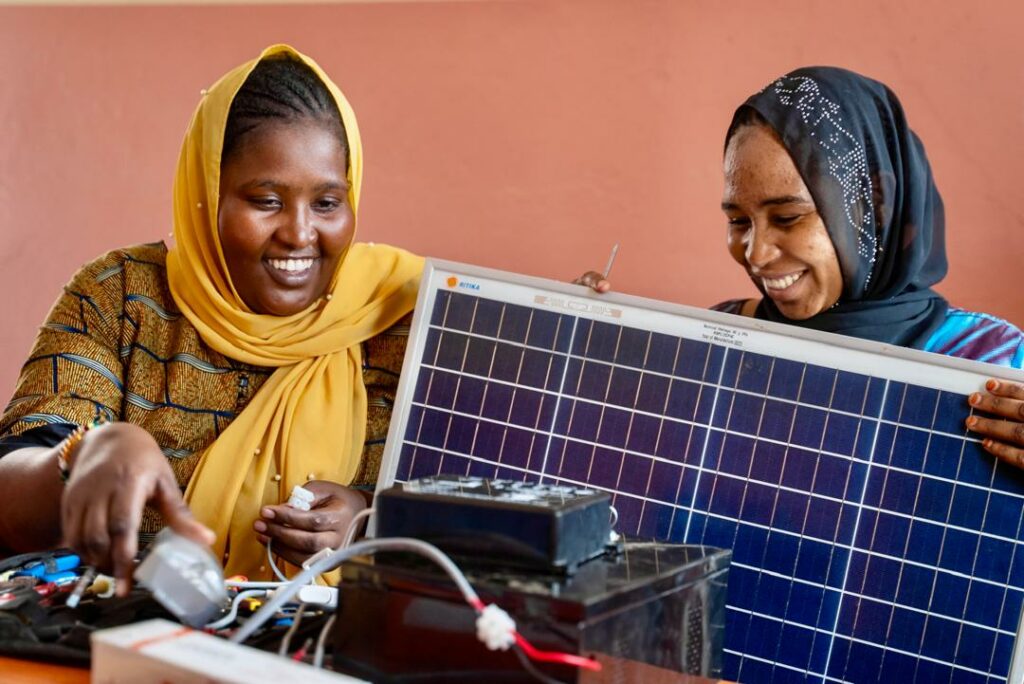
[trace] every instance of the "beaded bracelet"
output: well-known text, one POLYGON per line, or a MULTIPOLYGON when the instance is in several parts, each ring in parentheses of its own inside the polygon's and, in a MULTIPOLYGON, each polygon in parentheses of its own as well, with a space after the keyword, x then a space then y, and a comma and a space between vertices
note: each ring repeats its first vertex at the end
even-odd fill
POLYGON ((86 425, 79 425, 61 442, 57 457, 57 465, 61 481, 65 483, 69 480, 71 472, 70 458, 76 448, 89 430, 101 424, 99 420, 86 425))

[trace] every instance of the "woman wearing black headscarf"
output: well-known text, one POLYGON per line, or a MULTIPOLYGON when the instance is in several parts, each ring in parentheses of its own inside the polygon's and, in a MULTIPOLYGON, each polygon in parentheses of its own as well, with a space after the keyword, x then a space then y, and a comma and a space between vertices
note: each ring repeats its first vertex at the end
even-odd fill
MULTIPOLYGON (((727 132, 724 163, 725 185, 722 206, 728 220, 729 253, 743 267, 763 296, 759 299, 726 301, 717 310, 1017 368, 1024 366, 1024 336, 1018 328, 993 316, 959 310, 930 288, 946 274, 944 209, 921 142, 908 126, 899 100, 885 85, 841 68, 814 67, 799 69, 776 80, 739 107, 727 132)), ((999 418, 970 417, 967 427, 986 437, 982 445, 993 454, 1024 468, 1024 385, 990 379, 986 393, 971 394, 970 404, 999 418)), ((600 274, 591 272, 577 280, 601 292, 610 287, 600 274)))

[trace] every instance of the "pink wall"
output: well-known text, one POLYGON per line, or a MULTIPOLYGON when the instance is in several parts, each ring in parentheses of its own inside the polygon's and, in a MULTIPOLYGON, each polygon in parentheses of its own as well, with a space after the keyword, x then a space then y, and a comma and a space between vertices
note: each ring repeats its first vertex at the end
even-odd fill
POLYGON ((63 283, 81 263, 112 247, 164 238, 170 227, 170 186, 180 138, 201 88, 270 42, 290 42, 318 59, 347 93, 361 119, 367 160, 360 237, 395 243, 421 253, 561 279, 603 264, 614 241, 623 243, 613 278, 618 290, 702 306, 754 291, 726 254, 719 204, 722 135, 735 105, 776 75, 799 65, 836 63, 888 82, 903 98, 910 120, 926 144, 947 206, 951 273, 940 289, 956 303, 1024 323, 1024 299, 1017 281, 1024 249, 1024 211, 1020 202, 1024 163, 1024 49, 1017 33, 1024 20, 1024 6, 1015 0, 982 3, 874 0, 842 4, 811 1, 553 0, 545 2, 357 3, 306 6, 75 8, 0 8, 0 284, 6 316, 0 331, 0 395, 7 397, 36 330, 63 283))

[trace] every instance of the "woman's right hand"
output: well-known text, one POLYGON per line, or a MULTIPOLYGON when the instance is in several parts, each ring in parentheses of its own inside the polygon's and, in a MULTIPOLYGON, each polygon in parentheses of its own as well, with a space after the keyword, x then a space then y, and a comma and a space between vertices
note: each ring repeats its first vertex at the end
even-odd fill
POLYGON ((216 535, 195 519, 184 501, 174 474, 154 438, 141 427, 128 423, 112 423, 88 431, 71 455, 71 474, 62 495, 61 516, 64 544, 80 553, 84 561, 115 576, 119 595, 126 594, 130 586, 137 546, 137 535, 145 505, 151 505, 163 516, 164 522, 178 533, 204 545, 212 544, 216 535))
POLYGON ((610 282, 605 278, 604 274, 593 271, 588 271, 574 280, 572 284, 583 285, 589 287, 596 292, 601 293, 608 292, 611 288, 610 282))

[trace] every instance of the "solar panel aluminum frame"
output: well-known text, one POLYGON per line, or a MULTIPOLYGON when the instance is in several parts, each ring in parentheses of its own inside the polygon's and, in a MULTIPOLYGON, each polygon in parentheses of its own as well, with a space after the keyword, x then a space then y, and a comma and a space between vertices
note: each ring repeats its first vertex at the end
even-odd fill
MULTIPOLYGON (((379 491, 394 484, 407 431, 409 417, 436 299, 441 292, 460 292, 505 303, 570 315, 576 320, 602 321, 713 345, 881 379, 963 395, 983 389, 985 379, 993 376, 1024 383, 1024 372, 991 365, 785 325, 617 293, 599 294, 580 286, 457 263, 430 259, 425 267, 377 486, 379 491)), ((1024 618, 1017 624, 1008 681, 1024 681, 1024 618)), ((541 471, 537 477, 558 479, 541 471)))

